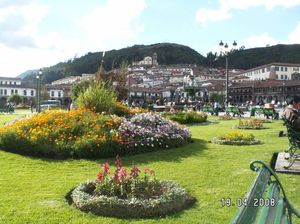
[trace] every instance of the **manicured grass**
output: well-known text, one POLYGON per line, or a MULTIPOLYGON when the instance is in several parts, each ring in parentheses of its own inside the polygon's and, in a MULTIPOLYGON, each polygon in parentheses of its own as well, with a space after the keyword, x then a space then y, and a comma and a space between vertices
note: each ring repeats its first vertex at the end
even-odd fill
MULTIPOLYGON (((250 160, 259 159, 269 162, 274 152, 282 152, 287 146, 288 142, 287 138, 278 138, 278 132, 285 129, 280 120, 263 125, 269 129, 255 130, 242 130, 242 132, 253 133, 257 139, 262 140, 264 144, 249 146, 235 146, 217 145, 209 143, 210 139, 230 131, 232 126, 237 124, 238 120, 221 121, 209 116, 208 120, 214 122, 190 126, 195 142, 186 146, 169 150, 124 157, 123 164, 130 167, 133 160, 140 167, 146 166, 156 171, 156 176, 160 179, 167 179, 175 181, 183 186, 197 198, 197 203, 191 208, 180 213, 163 218, 155 219, 137 219, 125 220, 113 218, 99 217, 81 212, 69 206, 64 197, 67 192, 79 183, 94 178, 102 163, 106 161, 112 164, 115 159, 103 160, 71 160, 61 161, 27 157, 0 151, 0 223, 114 223, 190 223, 228 223, 237 211, 237 207, 221 207, 220 199, 229 197, 234 200, 244 196, 257 174, 249 169, 250 160)), ((279 174, 282 183, 291 202, 300 210, 300 176, 295 175, 279 174)), ((294 223, 300 223, 300 220, 294 219, 294 223)), ((0 118, 0 125, 4 122, 0 118)))

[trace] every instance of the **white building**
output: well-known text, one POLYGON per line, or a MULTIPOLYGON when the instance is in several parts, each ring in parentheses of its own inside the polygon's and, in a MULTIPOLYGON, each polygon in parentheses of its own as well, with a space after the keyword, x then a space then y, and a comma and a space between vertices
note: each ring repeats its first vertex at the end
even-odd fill
POLYGON ((80 80, 81 77, 77 76, 68 76, 70 77, 66 77, 52 82, 51 84, 54 85, 69 84, 71 85, 73 83, 80 80))
POLYGON ((249 80, 264 80, 268 79, 285 80, 289 80, 300 79, 300 64, 282 63, 272 63, 268 64, 257 67, 248 70, 242 71, 244 72, 239 73, 239 75, 243 75, 249 78, 249 80))

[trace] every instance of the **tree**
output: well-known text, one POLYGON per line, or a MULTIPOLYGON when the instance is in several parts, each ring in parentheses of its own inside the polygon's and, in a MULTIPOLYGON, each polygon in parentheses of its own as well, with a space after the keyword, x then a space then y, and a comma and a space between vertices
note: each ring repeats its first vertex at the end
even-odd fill
POLYGON ((9 98, 9 102, 11 102, 15 104, 16 105, 17 105, 23 101, 23 99, 20 95, 14 94, 16 95, 11 95, 9 98))

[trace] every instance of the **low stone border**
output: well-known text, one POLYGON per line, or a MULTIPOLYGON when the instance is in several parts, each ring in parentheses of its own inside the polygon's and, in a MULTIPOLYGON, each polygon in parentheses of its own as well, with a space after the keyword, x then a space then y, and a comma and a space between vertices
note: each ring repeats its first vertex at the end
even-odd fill
POLYGON ((230 145, 250 145, 261 144, 261 141, 257 140, 252 140, 248 141, 244 140, 239 141, 235 141, 227 139, 222 139, 214 137, 211 141, 211 142, 215 144, 230 145))
POLYGON ((104 195, 94 196, 91 194, 95 187, 95 181, 89 181, 81 184, 73 190, 70 196, 73 205, 80 210, 86 212, 90 212, 97 215, 124 218, 138 218, 159 217, 178 212, 188 207, 194 203, 196 199, 188 194, 185 189, 182 188, 177 184, 173 182, 165 180, 160 180, 159 182, 166 190, 164 194, 157 198, 145 199, 134 198, 126 199, 121 199, 117 197, 108 197, 104 195))

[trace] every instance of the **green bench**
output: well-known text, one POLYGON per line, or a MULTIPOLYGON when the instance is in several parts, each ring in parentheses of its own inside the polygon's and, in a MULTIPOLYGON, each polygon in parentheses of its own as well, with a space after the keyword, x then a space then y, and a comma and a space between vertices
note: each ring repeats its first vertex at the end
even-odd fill
POLYGON ((264 223, 292 223, 292 215, 294 215, 300 219, 300 214, 292 205, 289 201, 286 195, 282 185, 277 175, 266 163, 262 161, 257 160, 251 162, 250 167, 251 170, 258 172, 256 178, 245 197, 237 200, 237 206, 240 207, 236 215, 231 222, 233 224, 241 224, 264 223))
POLYGON ((268 119, 270 115, 272 118, 273 119, 278 119, 279 117, 278 113, 276 113, 276 111, 272 108, 263 108, 263 113, 268 119))
POLYGON ((237 107, 228 107, 226 108, 225 109, 225 113, 228 114, 232 113, 233 118, 235 115, 242 116, 244 113, 237 107))
POLYGON ((278 112, 277 114, 273 108, 252 108, 251 111, 251 116, 256 116, 263 115, 268 118, 271 116, 273 120, 274 119, 278 119, 279 117, 278 112))
POLYGON ((285 151, 290 154, 288 158, 289 162, 288 166, 285 166, 286 169, 290 168, 295 162, 296 161, 300 159, 300 132, 295 131, 294 126, 290 121, 284 118, 283 119, 285 127, 286 125, 287 131, 287 136, 289 140, 289 148, 285 151))
POLYGON ((202 111, 203 112, 207 113, 211 113, 212 116, 215 112, 213 108, 209 106, 203 106, 202 111))
POLYGON ((3 106, 5 107, 0 107, 0 113, 13 113, 14 111, 14 107, 10 106, 3 106))

